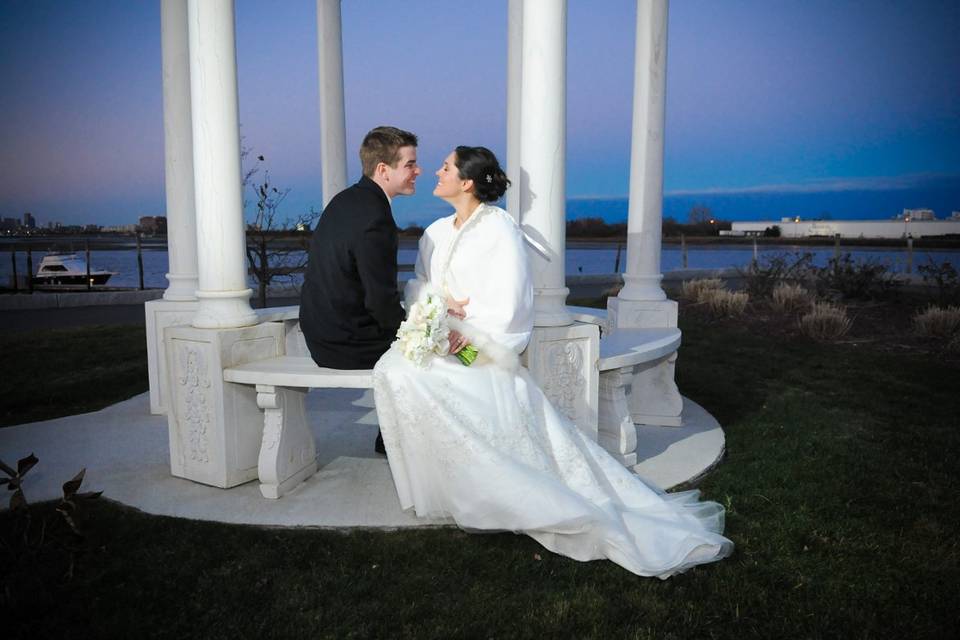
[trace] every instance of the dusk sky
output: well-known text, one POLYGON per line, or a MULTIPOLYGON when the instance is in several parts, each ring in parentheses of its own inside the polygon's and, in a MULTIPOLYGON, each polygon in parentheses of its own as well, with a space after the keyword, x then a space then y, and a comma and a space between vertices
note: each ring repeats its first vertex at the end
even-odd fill
MULTIPOLYGON (((710 203, 712 197, 777 193, 836 193, 921 188, 930 183, 960 197, 960 3, 955 0, 675 0, 670 4, 665 185, 667 196, 710 203)), ((6 0, 0 6, 0 63, 6 87, 0 105, 0 217, 20 217, 29 210, 42 222, 124 224, 165 211, 159 2, 6 0)), ((505 161, 506 1, 342 1, 349 179, 360 177, 356 149, 368 128, 391 123, 419 134, 422 175, 416 196, 394 200, 398 224, 427 223, 449 209, 431 196, 436 167, 456 144, 488 145, 505 161)), ((245 145, 265 158, 274 185, 292 189, 282 212, 289 217, 321 205, 315 0, 236 0, 241 124, 245 145)), ((628 191, 636 0, 568 0, 567 197, 624 197, 628 191)), ((960 210, 960 199, 945 206, 960 210)))

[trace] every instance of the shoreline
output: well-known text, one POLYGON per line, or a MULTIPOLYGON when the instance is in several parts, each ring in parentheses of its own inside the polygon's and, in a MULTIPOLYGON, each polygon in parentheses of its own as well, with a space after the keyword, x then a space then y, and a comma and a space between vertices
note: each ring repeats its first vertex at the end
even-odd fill
MULTIPOLYGON (((778 237, 696 236, 661 236, 661 244, 670 246, 679 245, 683 242, 688 246, 753 246, 754 242, 759 246, 782 246, 831 247, 835 246, 865 248, 903 248, 907 246, 907 238, 866 238, 800 237, 783 236, 778 237)), ((28 248, 32 251, 68 251, 81 254, 88 242, 91 251, 114 250, 136 250, 136 238, 131 236, 88 235, 84 236, 34 236, 20 237, 8 236, 0 237, 0 252, 25 252, 28 248)), ((566 237, 567 248, 589 249, 593 246, 600 248, 614 248, 618 245, 627 245, 627 236, 566 237)), ((960 250, 960 236, 913 237, 913 249, 933 249, 960 250)), ((288 247, 301 245, 309 239, 308 235, 299 234, 295 235, 278 235, 270 239, 278 246, 288 247)), ((141 250, 146 251, 167 251, 167 237, 156 236, 141 239, 141 250)), ((419 236, 401 234, 399 238, 400 249, 415 249, 419 241, 419 236)))

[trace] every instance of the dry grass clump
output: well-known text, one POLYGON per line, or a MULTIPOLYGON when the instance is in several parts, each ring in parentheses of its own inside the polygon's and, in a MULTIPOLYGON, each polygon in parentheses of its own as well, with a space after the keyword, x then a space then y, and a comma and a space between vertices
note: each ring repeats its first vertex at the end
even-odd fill
POLYGON ((960 332, 957 332, 948 342, 946 346, 947 350, 954 353, 960 353, 960 332))
POLYGON ((802 334, 817 340, 833 340, 838 339, 847 333, 851 327, 852 321, 848 318, 845 306, 827 302, 815 302, 808 313, 802 315, 799 321, 799 327, 802 334))
POLYGON ((710 289, 702 292, 700 301, 704 303, 713 315, 730 316, 739 316, 743 314, 749 299, 749 294, 741 292, 733 292, 722 289, 710 289))
POLYGON ((811 295, 805 288, 798 284, 780 283, 772 290, 772 305, 774 309, 782 313, 789 313, 801 310, 810 306, 812 299, 811 295))
POLYGON ((704 296, 709 292, 720 290, 724 290, 724 284, 722 280, 718 278, 710 278, 708 279, 695 279, 682 282, 681 289, 682 296, 687 299, 699 302, 705 302, 704 296))
POLYGON ((941 307, 935 306, 930 306, 914 315, 912 319, 916 330, 921 336, 944 338, 950 338, 960 330, 960 307, 956 306, 941 307))

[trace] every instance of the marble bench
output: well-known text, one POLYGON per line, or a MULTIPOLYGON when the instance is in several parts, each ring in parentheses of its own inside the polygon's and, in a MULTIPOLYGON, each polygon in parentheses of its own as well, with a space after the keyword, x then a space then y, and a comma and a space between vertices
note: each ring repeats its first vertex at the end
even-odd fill
MULTIPOLYGON (((264 313, 264 321, 284 322, 286 354, 234 366, 223 369, 223 381, 232 383, 255 386, 257 405, 264 413, 263 428, 257 470, 262 495, 274 499, 279 498, 317 471, 315 442, 305 415, 305 397, 310 388, 372 388, 372 370, 338 370, 318 367, 308 355, 297 318, 297 307, 291 307, 264 313)), ((598 442, 625 466, 637 465, 637 439, 631 402, 638 371, 674 357, 681 340, 680 330, 675 328, 631 329, 608 330, 606 310, 578 307, 567 307, 575 320, 599 325, 603 335, 600 341, 599 359, 598 442)))
POLYGON ((317 471, 315 439, 306 420, 305 397, 310 388, 372 388, 372 370, 340 370, 318 367, 309 356, 285 355, 223 369, 223 381, 256 386, 257 404, 264 412, 264 424, 258 460, 258 475, 262 496, 273 499, 279 498, 317 471))
POLYGON ((606 309, 568 306, 568 310, 575 320, 600 325, 601 339, 599 344, 598 443, 628 468, 637 464, 637 439, 635 423, 649 418, 637 419, 642 410, 645 416, 656 410, 650 405, 656 405, 664 415, 657 419, 659 426, 679 426, 682 400, 674 382, 674 366, 677 351, 681 343, 681 331, 676 327, 610 330, 606 309), (638 379, 645 388, 636 388, 638 379))

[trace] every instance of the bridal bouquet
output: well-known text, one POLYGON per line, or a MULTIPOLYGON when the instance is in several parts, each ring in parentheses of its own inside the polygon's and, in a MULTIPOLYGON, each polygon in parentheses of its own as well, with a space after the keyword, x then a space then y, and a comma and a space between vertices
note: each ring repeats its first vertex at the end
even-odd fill
MULTIPOLYGON (((404 356, 419 367, 425 366, 426 358, 430 355, 446 355, 450 349, 449 336, 450 328, 446 305, 443 298, 434 293, 427 293, 424 297, 411 305, 406 319, 401 324, 397 333, 397 344, 404 356)), ((455 354, 464 365, 471 365, 479 353, 472 345, 468 345, 455 354)))

